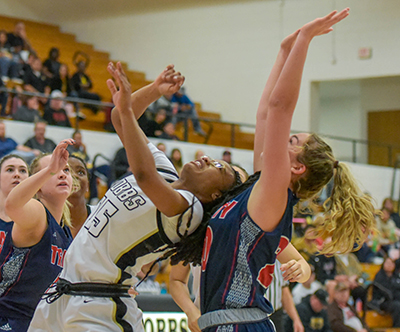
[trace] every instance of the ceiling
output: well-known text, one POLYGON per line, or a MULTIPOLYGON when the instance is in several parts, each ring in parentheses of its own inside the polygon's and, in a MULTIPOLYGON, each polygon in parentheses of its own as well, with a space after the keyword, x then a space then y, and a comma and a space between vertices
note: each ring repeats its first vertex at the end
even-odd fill
POLYGON ((38 17, 54 22, 54 19, 62 19, 62 21, 69 21, 80 20, 84 18, 117 16, 130 13, 141 13, 161 11, 172 10, 187 8, 211 6, 217 6, 226 4, 251 2, 260 1, 285 1, 283 0, 70 0, 66 1, 56 0, 5 0, 12 1, 12 5, 21 7, 21 10, 26 10, 34 14, 38 17))

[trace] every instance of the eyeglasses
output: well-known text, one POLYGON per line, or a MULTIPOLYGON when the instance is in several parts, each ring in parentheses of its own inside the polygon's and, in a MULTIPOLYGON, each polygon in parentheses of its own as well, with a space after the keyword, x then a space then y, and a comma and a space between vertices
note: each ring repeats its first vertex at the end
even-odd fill
POLYGON ((215 160, 212 160, 211 163, 217 168, 221 168, 221 169, 225 168, 225 165, 224 165, 219 162, 215 160))

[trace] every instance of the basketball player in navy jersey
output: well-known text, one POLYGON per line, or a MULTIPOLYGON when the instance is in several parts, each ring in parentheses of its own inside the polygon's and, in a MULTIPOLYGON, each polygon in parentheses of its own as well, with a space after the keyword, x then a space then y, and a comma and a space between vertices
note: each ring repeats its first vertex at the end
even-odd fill
POLYGON ((21 182, 10 191, 5 203, 5 212, 13 222, 11 233, 12 240, 3 249, 0 254, 0 330, 8 331, 23 332, 27 330, 35 309, 43 293, 60 272, 62 268, 64 255, 72 239, 68 227, 63 227, 68 221, 66 201, 73 187, 73 179, 67 164, 68 158, 67 145, 72 144, 71 140, 65 140, 57 145, 52 155, 38 157, 32 162, 31 171, 34 175, 21 182), (37 194, 37 199, 32 198, 37 194))
POLYGON ((305 25, 282 42, 280 52, 264 89, 257 114, 254 156, 254 167, 257 172, 244 184, 232 190, 225 203, 213 214, 207 229, 203 252, 201 287, 201 316, 198 321, 199 327, 205 332, 218 331, 275 331, 274 327, 268 316, 273 311, 270 303, 264 298, 265 290, 271 283, 276 257, 281 261, 284 280, 304 282, 310 277, 310 267, 290 243, 294 205, 300 200, 311 200, 333 176, 335 185, 327 212, 316 231, 325 239, 331 236, 331 242, 321 250, 325 253, 348 252, 353 249, 354 243, 361 244, 374 226, 373 215, 374 209, 369 199, 363 196, 346 166, 337 162, 333 156, 331 148, 315 134, 299 134, 290 136, 290 128, 293 114, 298 97, 303 69, 309 45, 313 37, 331 32, 332 26, 347 17, 350 11, 347 7, 339 13, 335 11, 322 18, 317 19, 305 25), (347 203, 356 200, 354 206, 347 203), (336 213, 345 210, 345 215, 336 213))

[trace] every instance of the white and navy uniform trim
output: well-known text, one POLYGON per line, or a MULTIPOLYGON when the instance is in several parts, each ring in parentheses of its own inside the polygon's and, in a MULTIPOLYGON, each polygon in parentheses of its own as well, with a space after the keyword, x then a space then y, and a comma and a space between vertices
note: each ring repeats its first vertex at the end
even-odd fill
MULTIPOLYGON (((154 205, 137 184, 132 174, 117 182, 110 188, 91 214, 74 240, 65 258, 64 269, 60 277, 72 283, 87 282, 133 285, 138 281, 136 277, 142 266, 155 260, 164 254, 169 243, 179 242, 180 238, 177 232, 178 218, 183 217, 179 232, 183 235, 187 229, 190 235, 199 225, 203 216, 203 209, 199 200, 190 192, 183 190, 177 190, 187 201, 190 207, 182 216, 167 217, 158 212, 154 205)), ((51 305, 41 300, 31 325, 31 331, 57 331, 72 330, 76 332, 92 330, 101 331, 143 331, 141 312, 133 298, 99 298, 63 295, 51 305)), ((164 153, 159 150, 150 142, 148 146, 154 157, 158 173, 167 181, 174 181, 179 178, 175 169, 164 153)))
POLYGON ((267 289, 264 296, 272 305, 274 309, 274 311, 276 311, 282 308, 282 288, 288 286, 289 282, 284 280, 282 275, 282 271, 280 269, 281 265, 279 261, 277 260, 275 264, 275 266, 272 283, 271 284, 267 289))
POLYGON ((274 331, 273 325, 267 317, 273 312, 272 304, 265 298, 265 291, 271 283, 277 254, 287 246, 291 238, 293 207, 298 200, 289 189, 286 211, 276 229, 271 232, 264 232, 250 217, 247 208, 248 201, 253 185, 220 208, 211 218, 207 231, 203 252, 201 286, 201 310, 202 314, 208 313, 217 310, 248 308, 256 308, 264 312, 266 317, 262 322, 230 324, 205 328, 204 331, 233 331, 237 332, 248 331, 274 331))

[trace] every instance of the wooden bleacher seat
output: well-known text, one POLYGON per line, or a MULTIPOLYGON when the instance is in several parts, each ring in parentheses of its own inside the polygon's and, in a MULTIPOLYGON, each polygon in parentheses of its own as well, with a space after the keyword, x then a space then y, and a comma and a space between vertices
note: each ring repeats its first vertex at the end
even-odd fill
MULTIPOLYGON (((28 39, 40 58, 44 61, 48 56, 49 50, 53 47, 59 48, 60 52, 60 62, 68 64, 71 77, 76 69, 72 61, 74 55, 76 51, 82 51, 89 55, 90 59, 90 63, 87 72, 93 82, 93 91, 99 94, 104 102, 111 102, 111 96, 107 87, 106 80, 111 77, 106 70, 107 64, 111 61, 109 53, 97 50, 91 45, 77 41, 75 35, 68 33, 62 32, 58 26, 54 25, 22 19, 4 16, 0 16, 0 29, 4 29, 7 31, 13 31, 15 24, 21 21, 25 23, 28 39)), ((218 123, 213 123, 214 129, 211 136, 209 137, 208 144, 223 146, 231 146, 231 126, 226 124, 218 123)), ((86 116, 86 120, 79 122, 79 128, 100 131, 104 131, 105 116, 104 112, 99 112, 95 115, 91 111, 82 109, 86 116)), ((150 83, 143 72, 129 70, 127 63, 122 63, 123 67, 126 71, 134 91, 150 83)), ((238 126, 235 126, 235 147, 246 149, 253 149, 254 135, 242 132, 238 126)), ((203 111, 200 104, 197 104, 197 110, 199 117, 205 117, 211 119, 220 119, 219 114, 203 111)), ((188 142, 204 143, 204 138, 195 134, 190 121, 188 142)), ((202 126, 207 133, 209 126, 207 123, 203 121, 202 126)), ((71 119, 72 125, 76 124, 73 118, 71 119)), ((181 126, 178 131, 178 136, 180 130, 183 137, 181 126)))

